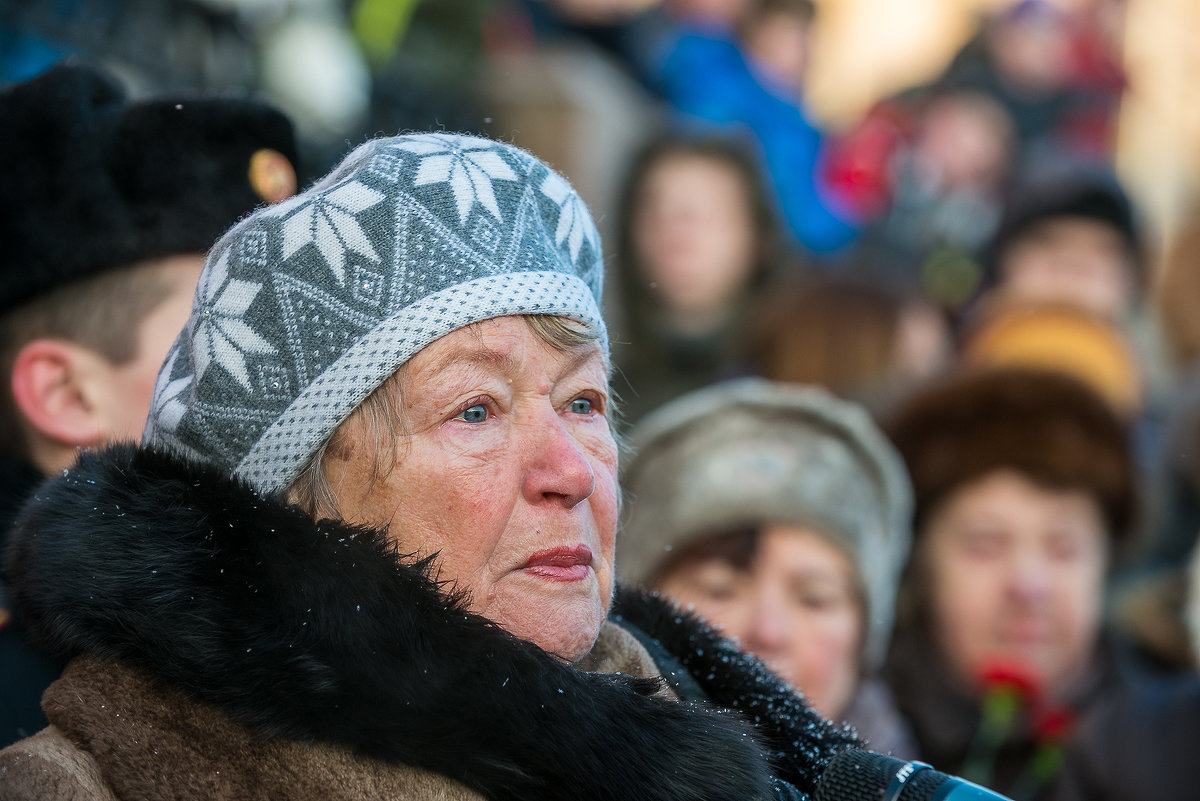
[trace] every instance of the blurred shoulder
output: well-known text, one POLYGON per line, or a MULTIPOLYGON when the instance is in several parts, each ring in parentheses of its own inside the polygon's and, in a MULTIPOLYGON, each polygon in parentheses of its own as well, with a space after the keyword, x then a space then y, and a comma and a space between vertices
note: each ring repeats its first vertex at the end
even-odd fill
POLYGON ((1195 756, 1200 748, 1200 677, 1192 674, 1141 681, 1098 702, 1082 719, 1068 747, 1056 797, 1058 801, 1149 801, 1153 799, 1195 797, 1195 756))

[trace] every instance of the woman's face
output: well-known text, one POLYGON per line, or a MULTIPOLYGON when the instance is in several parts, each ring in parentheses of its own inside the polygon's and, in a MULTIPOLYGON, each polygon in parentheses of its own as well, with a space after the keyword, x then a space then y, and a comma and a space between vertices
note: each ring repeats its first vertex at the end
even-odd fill
POLYGON ((590 344, 562 352, 542 341, 521 317, 501 317, 450 333, 421 350, 407 364, 401 386, 409 433, 400 445, 394 470, 372 483, 376 447, 363 431, 347 431, 346 446, 327 459, 326 473, 345 521, 385 526, 402 553, 439 554, 440 577, 469 592, 471 610, 570 662, 582 657, 594 644, 611 599, 617 506, 617 449, 606 418, 607 367, 599 345, 590 344))
POLYGON ((681 315, 709 315, 723 310, 752 278, 757 256, 757 244, 744 180, 732 166, 703 156, 678 154, 667 156, 655 163, 644 177, 638 199, 638 212, 631 228, 636 256, 643 269, 642 280, 652 284, 664 307, 681 315))
POLYGON ((685 564, 659 582, 659 589, 700 615, 763 660, 782 678, 801 689, 818 712, 830 717, 841 717, 858 683, 859 652, 863 636, 863 617, 850 557, 823 536, 803 528, 772 525, 762 530, 749 570, 740 570, 721 557, 685 564))
POLYGON ((958 489, 936 510, 926 526, 924 550, 936 637, 954 672, 970 687, 993 663, 1024 665, 1052 696, 1061 696, 1086 665, 1098 631, 1106 560, 1106 539, 1102 515, 1094 498, 1081 490, 1050 490, 1034 484, 1016 472, 993 472, 958 489))

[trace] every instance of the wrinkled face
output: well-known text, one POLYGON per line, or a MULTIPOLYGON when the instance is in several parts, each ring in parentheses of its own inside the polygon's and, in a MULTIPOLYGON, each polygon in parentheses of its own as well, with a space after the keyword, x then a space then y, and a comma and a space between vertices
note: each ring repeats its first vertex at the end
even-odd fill
POLYGON ((632 230, 635 252, 643 270, 642 279, 651 284, 665 308, 686 314, 709 314, 732 301, 752 277, 756 259, 755 231, 744 181, 732 166, 707 158, 683 154, 668 156, 657 162, 645 176, 638 201, 639 209, 632 230))
POLYGON ((765 661, 777 674, 803 691, 812 705, 825 716, 838 718, 845 710, 858 683, 858 658, 863 635, 863 616, 850 557, 822 535, 799 527, 773 526, 763 529, 749 570, 740 570, 721 558, 683 564, 660 582, 659 590, 693 610, 765 661))
POLYGON ((124 364, 112 366, 108 393, 101 399, 108 407, 108 430, 105 437, 110 441, 137 440, 141 437, 151 405, 156 380, 167 354, 189 317, 196 288, 204 263, 203 255, 180 255, 164 259, 156 268, 168 288, 165 297, 142 322, 138 329, 138 349, 133 359, 124 364))
POLYGON ((326 473, 345 521, 385 526, 402 553, 439 554, 440 577, 469 592, 471 610, 566 660, 575 661, 593 646, 611 599, 617 507, 617 449, 606 418, 608 376, 604 356, 596 343, 562 353, 538 338, 523 318, 502 317, 452 332, 424 348, 407 363, 402 388, 408 428, 392 472, 372 483, 375 449, 363 432, 348 431, 342 453, 327 460, 326 473))
POLYGON ((1122 236, 1111 225, 1081 217, 1050 218, 1033 226, 1008 247, 1002 259, 1003 293, 1017 301, 1037 303, 1064 304, 1110 319, 1119 319, 1131 301, 1131 275, 1132 269, 1122 236))
POLYGON ((970 687, 995 662, 1024 664, 1052 695, 1060 695, 1085 666, 1095 642, 1099 626, 1106 558, 1106 539, 1100 510, 1094 498, 1080 490, 1061 491, 1044 489, 1012 471, 996 471, 958 489, 937 508, 926 526, 924 547, 935 632, 941 648, 958 677, 970 687))

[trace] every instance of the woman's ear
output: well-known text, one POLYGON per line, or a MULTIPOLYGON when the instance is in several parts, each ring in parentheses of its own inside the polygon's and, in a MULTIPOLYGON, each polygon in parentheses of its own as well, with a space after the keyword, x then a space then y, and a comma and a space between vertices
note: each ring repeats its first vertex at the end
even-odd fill
POLYGON ((28 343, 17 353, 12 369, 11 384, 14 403, 31 434, 54 445, 76 448, 97 445, 103 438, 104 426, 96 396, 103 388, 105 360, 91 350, 67 341, 51 339, 37 339, 28 343))

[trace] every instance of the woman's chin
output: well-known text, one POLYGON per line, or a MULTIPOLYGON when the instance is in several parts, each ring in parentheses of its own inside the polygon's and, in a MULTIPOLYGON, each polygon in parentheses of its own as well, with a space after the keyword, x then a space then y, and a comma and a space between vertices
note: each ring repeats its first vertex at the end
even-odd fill
POLYGON ((482 614, 512 634, 535 644, 565 661, 574 662, 590 651, 595 642, 605 618, 607 603, 594 580, 585 582, 552 582, 542 586, 539 591, 525 591, 508 595, 497 592, 482 614))

